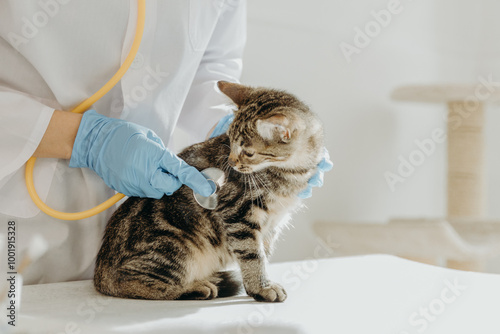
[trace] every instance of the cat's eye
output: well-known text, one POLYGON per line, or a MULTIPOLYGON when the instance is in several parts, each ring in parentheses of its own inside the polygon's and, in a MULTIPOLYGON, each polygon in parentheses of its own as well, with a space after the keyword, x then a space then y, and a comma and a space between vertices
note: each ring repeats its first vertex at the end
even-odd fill
POLYGON ((253 153, 246 151, 242 151, 242 152, 245 156, 250 157, 254 156, 254 153, 253 153))

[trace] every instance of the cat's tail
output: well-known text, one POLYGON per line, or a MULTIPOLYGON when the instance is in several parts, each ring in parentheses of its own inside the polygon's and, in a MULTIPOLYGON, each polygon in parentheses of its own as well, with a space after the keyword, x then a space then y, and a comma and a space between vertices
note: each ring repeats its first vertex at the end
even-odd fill
POLYGON ((242 289, 242 281, 239 274, 234 271, 220 271, 222 272, 217 272, 212 275, 209 279, 209 281, 218 287, 218 297, 228 297, 233 296, 239 294, 242 289))

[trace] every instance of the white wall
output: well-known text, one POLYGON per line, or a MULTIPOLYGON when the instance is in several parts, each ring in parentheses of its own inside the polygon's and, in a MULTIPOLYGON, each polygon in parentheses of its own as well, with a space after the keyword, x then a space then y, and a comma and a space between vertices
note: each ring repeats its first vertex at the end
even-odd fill
MULTIPOLYGON (((306 101, 324 120, 327 147, 335 164, 334 169, 326 175, 324 188, 314 191, 313 197, 306 201, 308 209, 295 216, 293 229, 285 233, 274 257, 274 261, 288 260, 308 257, 317 243, 310 228, 311 222, 319 220, 383 222, 392 217, 443 217, 446 211, 445 190, 445 144, 440 144, 432 155, 403 183, 397 184, 393 193, 384 178, 385 171, 396 172, 400 156, 406 157, 417 148, 415 141, 429 137, 433 129, 439 127, 445 129, 445 105, 403 103, 391 101, 390 94, 396 86, 411 83, 437 83, 444 82, 477 84, 479 75, 500 80, 500 21, 496 19, 500 11, 500 5, 493 0, 476 1, 458 0, 401 0, 397 6, 397 0, 271 0, 248 0, 248 39, 244 62, 243 83, 274 87, 288 90, 306 101), (348 61, 340 49, 342 41, 353 45, 357 27, 363 30, 375 20, 372 11, 378 12, 389 7, 399 10, 371 41, 348 61)), ((487 106, 487 151, 489 208, 488 218, 500 218, 500 173, 496 172, 500 166, 500 111, 498 107, 487 106)))

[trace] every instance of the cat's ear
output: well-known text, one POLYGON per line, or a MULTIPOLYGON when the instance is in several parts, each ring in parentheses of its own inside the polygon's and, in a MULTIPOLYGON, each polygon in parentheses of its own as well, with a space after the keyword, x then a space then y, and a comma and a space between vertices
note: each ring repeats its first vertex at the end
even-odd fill
POLYGON ((292 131, 290 128, 290 123, 289 119, 285 116, 281 114, 278 114, 262 120, 257 120, 256 125, 257 131, 263 139, 268 140, 277 140, 286 143, 290 141, 292 135, 292 131))
POLYGON ((217 85, 220 90, 226 95, 239 107, 242 105, 245 100, 251 89, 251 88, 240 84, 223 81, 218 81, 217 85))

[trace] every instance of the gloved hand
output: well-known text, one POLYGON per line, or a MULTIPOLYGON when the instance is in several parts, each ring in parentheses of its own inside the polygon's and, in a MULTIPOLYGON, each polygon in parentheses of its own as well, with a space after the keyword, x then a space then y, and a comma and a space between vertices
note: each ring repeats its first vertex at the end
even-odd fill
POLYGON ((212 138, 220 135, 226 133, 235 116, 233 115, 235 114, 228 114, 220 119, 220 120, 213 131, 209 138, 212 138))
POLYGON ((109 187, 128 196, 149 197, 159 199, 165 194, 170 195, 185 184, 203 196, 209 196, 214 190, 210 184, 200 172, 166 149, 162 141, 153 131, 141 126, 128 122, 103 116, 90 109, 83 115, 74 144, 69 166, 90 168, 98 174, 109 187))
MULTIPOLYGON (((329 154, 325 147, 323 158, 318 165, 318 170, 316 174, 311 177, 308 182, 308 186, 306 189, 299 193, 298 197, 302 199, 308 198, 312 196, 312 187, 321 187, 323 184, 324 173, 332 169, 333 163, 331 162, 329 154)), ((230 114, 225 116, 219 121, 214 130, 210 136, 212 138, 220 135, 227 132, 228 129, 234 118, 234 114, 230 114)))
POLYGON ((315 175, 314 175, 309 179, 307 188, 298 194, 298 198, 304 199, 308 198, 312 196, 312 187, 321 187, 323 184, 324 173, 332 169, 333 163, 331 162, 329 154, 326 148, 324 148, 324 154, 323 158, 320 162, 317 167, 318 169, 315 175))

